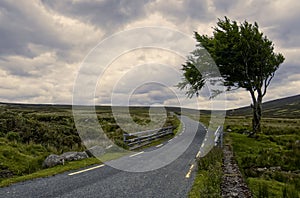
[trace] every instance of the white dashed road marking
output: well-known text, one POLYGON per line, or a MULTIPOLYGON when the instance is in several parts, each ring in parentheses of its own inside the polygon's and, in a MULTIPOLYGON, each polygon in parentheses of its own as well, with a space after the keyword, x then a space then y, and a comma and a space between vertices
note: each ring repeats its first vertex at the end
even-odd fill
POLYGON ((103 167, 104 166, 106 165, 102 164, 100 165, 86 169, 79 171, 68 174, 70 176, 78 174, 92 170, 103 167))
POLYGON ((164 145, 162 144, 160 144, 156 146, 158 148, 164 145))
POLYGON ((133 157, 141 154, 145 152, 143 150, 142 152, 136 153, 132 155, 128 156, 130 157, 133 157))

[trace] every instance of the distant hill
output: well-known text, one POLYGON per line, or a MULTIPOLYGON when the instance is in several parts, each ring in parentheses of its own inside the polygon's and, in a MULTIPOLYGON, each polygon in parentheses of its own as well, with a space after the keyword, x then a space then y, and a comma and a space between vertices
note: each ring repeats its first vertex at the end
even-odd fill
MULTIPOLYGON (((296 95, 294 96, 288 97, 266 102, 263 103, 263 117, 277 117, 296 118, 300 118, 300 95, 296 95)), ((48 111, 46 112, 53 111, 57 112, 60 111, 66 111, 70 112, 72 109, 72 105, 60 105, 54 104, 56 105, 46 104, 29 104, 7 103, 0 103, 0 108, 1 106, 6 109, 10 109, 19 110, 23 112, 27 110, 28 112, 35 111, 48 111)), ((227 110, 227 115, 242 116, 252 116, 252 109, 248 106, 249 107, 244 107, 236 109, 231 110, 227 110)), ((165 107, 167 111, 180 113, 182 109, 178 107, 165 107)), ((96 106, 96 111, 102 111, 106 110, 111 111, 111 106, 96 106)), ((184 108, 184 111, 192 113, 192 114, 199 113, 199 110, 194 109, 190 109, 184 108)), ((144 106, 137 107, 133 106, 129 108, 132 110, 137 109, 147 109, 150 107, 144 106)), ((200 110, 201 114, 210 114, 210 110, 200 110)), ((119 107, 122 108, 128 108, 126 107, 119 107)), ((156 107, 159 108, 161 107, 156 107)))
MULTIPOLYGON (((263 109, 263 116, 268 117, 275 117, 296 118, 300 118, 300 95, 297 95, 289 97, 274 100, 263 103, 262 107, 263 109)), ((249 107, 243 107, 236 109, 227 111, 227 115, 233 115, 252 116, 252 109, 249 107)))

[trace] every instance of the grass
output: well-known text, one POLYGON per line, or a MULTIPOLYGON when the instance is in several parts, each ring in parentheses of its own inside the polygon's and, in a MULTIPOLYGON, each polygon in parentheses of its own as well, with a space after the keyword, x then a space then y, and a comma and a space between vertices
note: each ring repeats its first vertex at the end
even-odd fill
MULTIPOLYGON (((216 198, 221 197, 221 189, 220 189, 222 173, 222 162, 223 154, 222 149, 217 147, 213 147, 209 153, 203 157, 197 159, 197 163, 198 165, 197 169, 197 173, 192 187, 189 193, 189 198, 216 198)), ((211 115, 205 113, 201 113, 200 118, 198 116, 188 115, 191 119, 198 120, 207 127, 210 125, 211 115)), ((217 126, 213 126, 214 128, 217 126)))
POLYGON ((241 116, 229 116, 226 120, 226 129, 231 131, 226 139, 232 145, 235 157, 242 172, 255 198, 256 197, 300 197, 300 175, 299 171, 300 163, 300 132, 299 127, 300 119, 274 118, 263 118, 262 123, 262 131, 256 139, 250 138, 247 136, 247 132, 251 130, 250 125, 251 122, 249 118, 241 116))
POLYGON ((2 179, 0 182, 0 187, 2 187, 10 185, 17 182, 21 182, 27 180, 29 180, 42 177, 46 177, 61 173, 68 171, 77 169, 95 164, 99 164, 101 162, 96 158, 88 158, 78 161, 76 161, 66 162, 65 165, 60 165, 50 168, 37 171, 33 173, 21 176, 17 176, 10 178, 2 179))
POLYGON ((284 183, 276 181, 277 180, 267 180, 260 178, 249 178, 247 179, 250 189, 252 189, 253 195, 255 197, 280 197, 287 198, 285 197, 291 198, 295 198, 299 197, 299 194, 298 194, 296 189, 293 186, 284 184, 284 183))
MULTIPOLYGON (((234 155, 242 173, 245 178, 254 197, 288 197, 299 198, 300 196, 300 132, 300 119, 287 117, 283 118, 269 117, 262 119, 262 133, 259 133, 257 139, 249 138, 247 135, 251 129, 251 116, 239 115, 237 116, 227 116, 224 127, 225 131, 230 131, 226 137, 226 143, 233 147, 234 155)), ((221 157, 212 150, 208 155, 198 161, 207 162, 211 164, 209 169, 203 167, 203 165, 199 165, 196 177, 192 188, 188 197, 219 197, 220 185, 217 178, 221 170, 218 164, 221 163, 221 157), (213 157, 210 155, 216 155, 213 157)), ((199 121, 208 126, 210 118, 209 115, 202 115, 199 121)), ((279 111, 282 113, 287 111, 279 111)))
POLYGON ((222 156, 223 154, 221 149, 216 147, 215 147, 205 156, 197 160, 198 164, 198 170, 191 190, 189 193, 189 198, 216 198, 221 197, 221 193, 220 189, 222 173, 222 156))
POLYGON ((125 151, 123 152, 115 152, 107 153, 103 154, 100 158, 102 162, 103 160, 103 162, 112 160, 117 159, 126 155, 130 154, 130 151, 125 151))
POLYGON ((0 138, 0 168, 1 166, 0 174, 5 172, 12 175, 20 175, 33 173, 42 167, 42 163, 45 158, 49 153, 42 145, 30 143, 31 144, 25 144, 19 143, 15 141, 10 141, 5 138, 0 138))

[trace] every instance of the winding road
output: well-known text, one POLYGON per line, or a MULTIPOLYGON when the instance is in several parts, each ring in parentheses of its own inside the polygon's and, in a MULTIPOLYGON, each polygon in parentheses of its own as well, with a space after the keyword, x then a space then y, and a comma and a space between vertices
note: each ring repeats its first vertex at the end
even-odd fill
POLYGON ((183 129, 172 139, 158 146, 149 148, 143 151, 108 162, 104 165, 98 165, 84 168, 80 170, 67 172, 50 177, 31 180, 14 184, 8 187, 0 188, 0 198, 18 197, 22 198, 29 197, 62 197, 66 198, 83 197, 90 198, 99 197, 144 197, 187 197, 189 191, 193 183, 195 172, 195 158, 199 151, 207 131, 201 124, 187 117, 182 116, 183 129), (162 167, 157 169, 155 167, 162 167))

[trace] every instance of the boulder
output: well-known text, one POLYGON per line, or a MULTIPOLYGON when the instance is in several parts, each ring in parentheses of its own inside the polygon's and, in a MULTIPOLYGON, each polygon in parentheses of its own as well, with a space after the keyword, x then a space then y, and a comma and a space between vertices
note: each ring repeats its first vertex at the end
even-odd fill
POLYGON ((74 161, 83 159, 88 158, 88 154, 87 156, 86 152, 65 152, 67 153, 63 153, 63 154, 59 156, 62 158, 66 161, 74 161))
POLYGON ((58 155, 54 154, 50 154, 44 161, 42 166, 45 168, 49 168, 54 166, 59 165, 64 163, 62 158, 58 155))
POLYGON ((84 159, 89 157, 88 156, 86 152, 67 152, 60 155, 52 154, 47 157, 44 161, 42 166, 44 167, 42 168, 49 168, 58 165, 64 164, 65 161, 72 161, 84 159))

